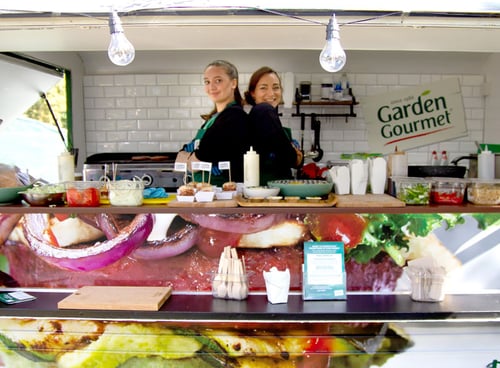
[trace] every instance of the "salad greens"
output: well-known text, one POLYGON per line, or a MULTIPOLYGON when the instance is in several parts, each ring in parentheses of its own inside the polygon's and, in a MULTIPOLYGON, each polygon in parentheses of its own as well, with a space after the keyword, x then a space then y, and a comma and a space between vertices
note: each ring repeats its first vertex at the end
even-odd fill
POLYGON ((413 183, 408 183, 404 182, 400 183, 400 187, 397 191, 397 197, 401 200, 408 204, 428 204, 430 197, 430 183, 419 183, 421 182, 413 183))
POLYGON ((385 252, 400 266, 404 266, 405 260, 401 253, 409 249, 409 236, 418 236, 425 237, 435 229, 443 226, 449 229, 465 222, 465 216, 470 216, 476 219, 479 228, 483 230, 490 226, 496 225, 500 225, 500 214, 496 213, 480 213, 466 214, 454 213, 450 214, 442 213, 427 213, 423 214, 366 214, 362 215, 365 219, 367 226, 364 231, 362 240, 357 246, 349 250, 346 255, 346 260, 353 259, 359 263, 366 263, 372 259, 381 252, 385 252))

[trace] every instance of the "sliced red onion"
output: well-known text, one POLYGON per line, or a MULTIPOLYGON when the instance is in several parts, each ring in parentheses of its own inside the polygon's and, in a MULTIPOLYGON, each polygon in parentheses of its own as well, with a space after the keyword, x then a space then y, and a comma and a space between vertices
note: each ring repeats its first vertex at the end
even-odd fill
POLYGON ((26 214, 24 217, 24 233, 30 247, 36 253, 49 263, 65 269, 76 271, 90 271, 104 267, 116 261, 129 254, 146 240, 153 227, 153 218, 151 214, 139 214, 132 220, 130 224, 121 229, 118 235, 110 240, 79 248, 70 247, 66 248, 57 247, 46 242, 43 238, 43 233, 48 225, 47 221, 48 219, 45 214, 26 214))
POLYGON ((158 240, 147 241, 133 252, 132 257, 139 259, 145 259, 149 260, 167 258, 179 255, 185 252, 194 246, 196 242, 199 228, 197 225, 190 223, 186 223, 186 225, 181 229, 173 234, 166 236, 164 239, 158 240))
POLYGON ((5 242, 8 238, 10 234, 21 218, 23 216, 20 214, 1 214, 0 212, 0 245, 5 243, 5 242))
POLYGON ((227 214, 204 214, 190 213, 192 214, 183 215, 188 221, 196 223, 202 227, 214 230, 242 234, 258 232, 268 228, 274 224, 281 215, 273 214, 254 214, 247 213, 239 214, 235 213, 227 214))
POLYGON ((111 215, 107 213, 101 213, 96 216, 98 226, 105 235, 108 240, 112 239, 118 235, 119 233, 119 227, 115 220, 114 216, 111 215))

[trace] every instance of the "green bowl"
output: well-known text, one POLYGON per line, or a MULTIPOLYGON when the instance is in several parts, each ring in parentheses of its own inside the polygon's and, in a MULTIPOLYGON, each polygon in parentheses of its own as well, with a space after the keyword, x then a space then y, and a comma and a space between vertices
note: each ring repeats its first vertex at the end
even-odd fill
POLYGON ((12 187, 0 188, 0 203, 10 203, 18 201, 20 198, 20 192, 27 190, 27 189, 32 187, 32 184, 25 186, 12 187))
POLYGON ((298 196, 302 198, 309 197, 313 197, 322 196, 326 195, 331 192, 333 187, 333 183, 328 181, 320 180, 314 180, 276 180, 268 182, 268 187, 276 187, 280 188, 280 194, 284 196, 298 196))

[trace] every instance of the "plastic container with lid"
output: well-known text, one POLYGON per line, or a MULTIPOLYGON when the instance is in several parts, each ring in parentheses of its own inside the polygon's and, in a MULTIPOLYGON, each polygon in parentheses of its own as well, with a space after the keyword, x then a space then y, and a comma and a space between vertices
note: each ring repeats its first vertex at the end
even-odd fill
POLYGON ((478 205, 496 205, 500 204, 500 180, 494 180, 496 179, 488 180, 477 179, 470 182, 467 187, 467 200, 472 203, 478 205))
POLYGON ((467 187, 467 181, 455 178, 432 178, 430 198, 430 202, 436 204, 462 204, 464 200, 466 187, 467 187))
POLYGON ((393 177, 392 179, 395 185, 396 197, 407 204, 416 205, 425 205, 429 204, 430 198, 431 184, 431 180, 423 178, 403 177, 393 177))
POLYGON ((103 185, 103 182, 97 181, 76 181, 72 182, 65 182, 66 190, 66 197, 67 205, 71 207, 96 207, 100 205, 100 190, 103 185))
POLYGON ((144 182, 137 180, 119 180, 117 181, 110 181, 108 184, 108 193, 110 204, 116 206, 142 206, 144 198, 143 200, 144 182))

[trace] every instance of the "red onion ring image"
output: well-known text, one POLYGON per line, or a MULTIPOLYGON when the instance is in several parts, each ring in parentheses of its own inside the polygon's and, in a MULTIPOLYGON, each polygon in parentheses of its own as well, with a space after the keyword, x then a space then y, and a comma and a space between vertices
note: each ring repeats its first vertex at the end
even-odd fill
POLYGON ((129 254, 142 244, 147 238, 153 227, 153 216, 150 214, 139 214, 126 226, 122 228, 116 237, 105 241, 79 247, 73 247, 61 248, 49 243, 44 240, 43 233, 48 225, 47 220, 47 216, 43 214, 28 214, 24 216, 23 230, 28 243, 32 250, 46 261, 61 268, 76 271, 90 271, 104 267, 116 261, 129 254))

